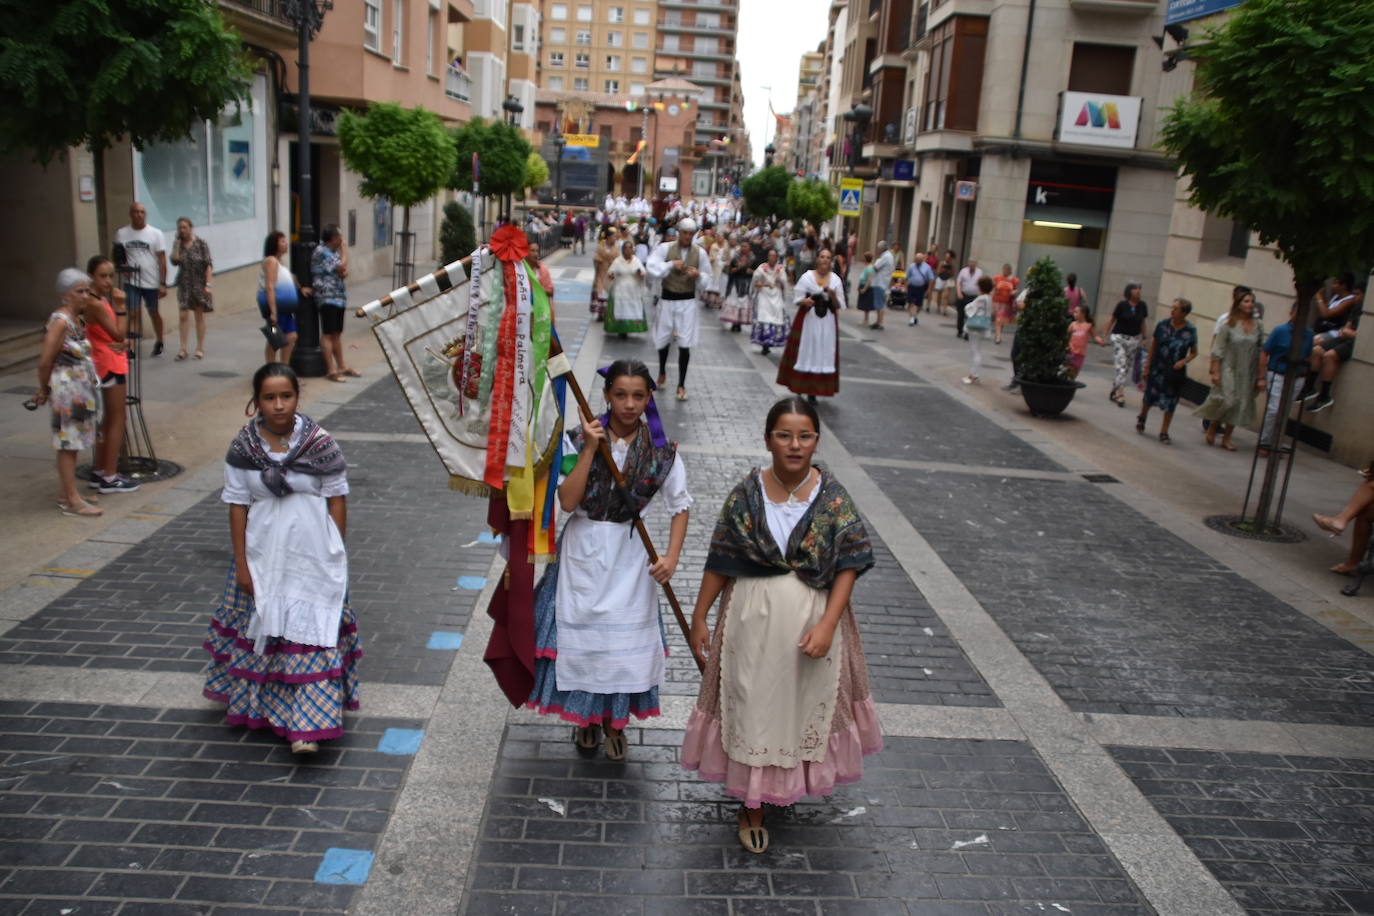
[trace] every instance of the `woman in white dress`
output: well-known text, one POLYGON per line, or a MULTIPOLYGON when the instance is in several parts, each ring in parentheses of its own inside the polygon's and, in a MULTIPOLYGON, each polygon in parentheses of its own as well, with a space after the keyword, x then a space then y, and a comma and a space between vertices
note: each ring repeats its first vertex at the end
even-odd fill
POLYGON ((846 308, 843 283, 831 269, 832 255, 828 249, 821 249, 816 256, 815 267, 799 277, 794 289, 794 303, 798 306, 779 366, 776 382, 797 394, 806 395, 813 404, 818 396, 834 396, 839 388, 838 310, 846 308))
POLYGON ((535 682, 526 706, 575 724, 573 742, 584 756, 594 754, 604 730, 608 759, 623 760, 627 749, 623 730, 631 715, 641 719, 659 715, 659 690, 665 674, 665 646, 656 583, 668 582, 675 571, 686 532, 691 498, 681 457, 665 436, 652 399, 653 384, 647 367, 639 360, 620 360, 603 370, 608 411, 598 420, 585 421, 564 446, 566 475, 558 489, 560 505, 571 514, 558 542, 557 559, 547 567, 535 591, 535 682), (632 523, 658 494, 671 519, 668 548, 652 566, 632 523), (630 500, 617 488, 597 446, 609 436, 611 455, 624 475, 630 500))
POLYGON ((772 347, 785 346, 788 332, 784 294, 786 279, 785 267, 780 263, 777 249, 770 244, 767 250, 766 261, 754 271, 752 284, 755 296, 755 313, 750 342, 760 346, 763 355, 769 354, 772 347))
POLYGON ((610 293, 605 322, 605 333, 617 333, 623 340, 631 333, 641 333, 647 331, 645 304, 647 293, 645 281, 646 273, 644 265, 636 255, 634 242, 626 241, 621 246, 621 255, 609 266, 608 275, 610 293))

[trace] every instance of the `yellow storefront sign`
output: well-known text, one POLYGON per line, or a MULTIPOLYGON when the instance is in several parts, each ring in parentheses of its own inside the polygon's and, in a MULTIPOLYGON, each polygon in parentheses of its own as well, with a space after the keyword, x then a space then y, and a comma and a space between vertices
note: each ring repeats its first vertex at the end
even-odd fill
POLYGON ((863 191, 863 180, 855 178, 841 178, 840 183, 840 190, 837 214, 843 217, 858 217, 860 213, 863 191))
POLYGON ((567 146, 574 147, 582 147, 595 148, 599 147, 600 136, 591 134, 563 134, 567 146))

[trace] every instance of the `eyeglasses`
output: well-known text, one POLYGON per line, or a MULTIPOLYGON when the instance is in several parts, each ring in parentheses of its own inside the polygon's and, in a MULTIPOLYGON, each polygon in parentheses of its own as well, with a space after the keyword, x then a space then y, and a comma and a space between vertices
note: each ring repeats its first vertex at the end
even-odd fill
POLYGON ((794 440, 803 446, 809 446, 815 443, 819 439, 818 434, 811 432, 805 432, 795 435, 787 431, 775 430, 770 434, 774 441, 782 445, 786 445, 791 444, 794 440))

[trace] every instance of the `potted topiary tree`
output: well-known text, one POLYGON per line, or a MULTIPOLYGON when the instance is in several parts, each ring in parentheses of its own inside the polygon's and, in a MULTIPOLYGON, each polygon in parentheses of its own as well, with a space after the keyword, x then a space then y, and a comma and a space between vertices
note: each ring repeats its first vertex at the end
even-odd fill
POLYGON ((1024 308, 1018 320, 1015 369, 1016 378, 1027 406, 1034 416, 1056 417, 1068 406, 1077 390, 1085 386, 1068 378, 1067 353, 1069 334, 1066 301, 1062 293, 1063 284, 1059 268, 1047 255, 1035 263, 1028 273, 1024 308))

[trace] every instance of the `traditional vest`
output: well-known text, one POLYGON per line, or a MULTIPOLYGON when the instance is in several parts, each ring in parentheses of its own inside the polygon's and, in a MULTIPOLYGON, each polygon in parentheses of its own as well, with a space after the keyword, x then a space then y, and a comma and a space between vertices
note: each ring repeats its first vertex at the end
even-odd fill
MULTIPOLYGON (((696 279, 684 272, 670 271, 662 281, 662 291, 664 299, 686 299, 695 297, 696 279)), ((665 257, 668 262, 681 259, 685 267, 699 268, 701 250, 695 245, 688 245, 689 253, 684 258, 679 243, 675 241, 669 244, 665 257)))

